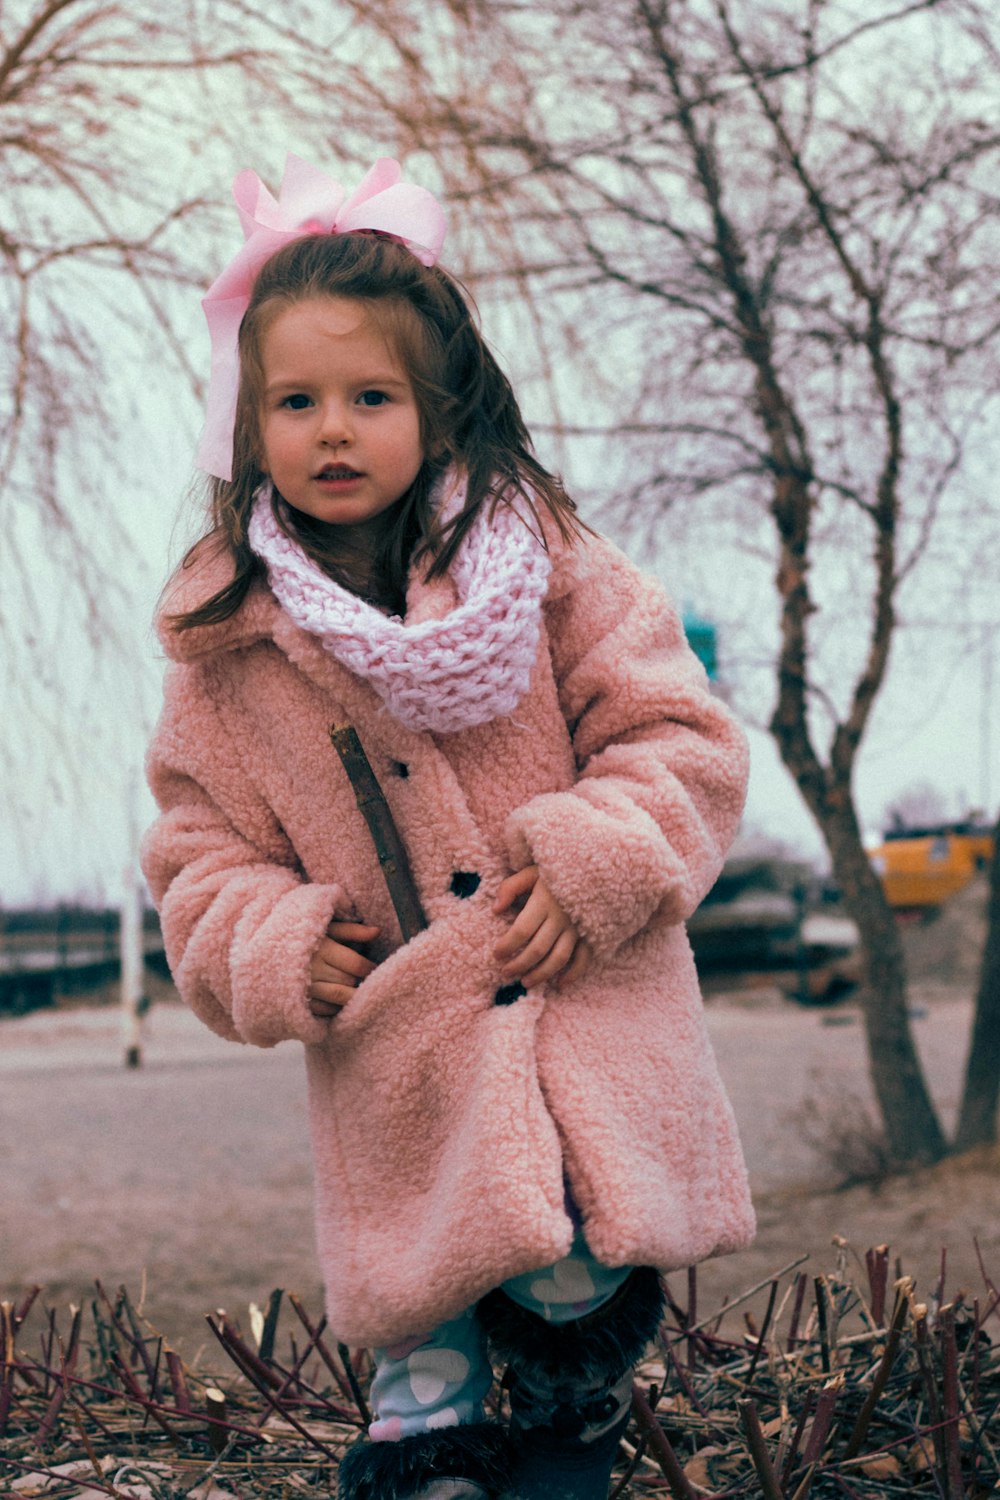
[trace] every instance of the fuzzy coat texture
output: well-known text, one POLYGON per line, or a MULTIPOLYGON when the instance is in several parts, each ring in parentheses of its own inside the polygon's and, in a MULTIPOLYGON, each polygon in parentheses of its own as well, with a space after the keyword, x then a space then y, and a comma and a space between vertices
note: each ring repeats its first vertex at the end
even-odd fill
MULTIPOLYGON (((297 627, 261 583, 230 620, 175 635, 161 617, 160 636, 170 657, 163 712, 147 765, 161 814, 143 843, 143 868, 161 915, 169 962, 184 1000, 221 1036, 266 1047, 291 1039, 305 1044, 317 1201, 317 1234, 331 1326, 351 1345, 386 1345, 454 1316, 507 1278, 560 1260, 574 1236, 563 1193, 566 1173, 593 1253, 606 1264, 675 1268, 747 1245, 755 1228, 737 1130, 707 1038, 685 922, 716 879, 741 814, 748 763, 744 735, 714 697, 664 592, 604 539, 555 548, 530 689, 510 716, 446 735, 407 729, 390 715, 375 692, 297 627), (533 862, 595 952, 588 975, 562 992, 544 985, 513 999, 492 950, 511 920, 490 911, 501 880, 533 862), (357 730, 399 826, 430 926, 404 946, 372 845, 328 732, 348 722, 357 730), (310 958, 333 916, 378 924, 382 933, 368 951, 378 965, 334 1020, 314 1019, 306 1005, 310 958)), ((210 552, 173 582, 163 615, 194 607, 229 579, 229 559, 210 552)), ((414 569, 407 594, 407 623, 444 617, 457 603, 451 578, 427 581, 414 569)))

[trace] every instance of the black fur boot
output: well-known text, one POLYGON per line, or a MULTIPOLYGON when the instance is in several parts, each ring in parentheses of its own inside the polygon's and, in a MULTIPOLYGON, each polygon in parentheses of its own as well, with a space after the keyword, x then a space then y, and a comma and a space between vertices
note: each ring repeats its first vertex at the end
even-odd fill
POLYGON ((552 1324, 512 1302, 501 1290, 490 1293, 477 1307, 495 1360, 507 1365, 510 1388, 513 1473, 509 1494, 512 1500, 607 1500, 610 1476, 620 1440, 629 1420, 633 1367, 655 1335, 663 1313, 663 1292, 656 1270, 638 1267, 610 1300, 587 1317, 563 1324, 552 1324))
POLYGON ((508 1436, 496 1423, 483 1422, 442 1428, 392 1441, 371 1442, 364 1438, 347 1449, 339 1469, 338 1500, 406 1500, 419 1496, 426 1500, 486 1500, 507 1491, 511 1477, 508 1436))

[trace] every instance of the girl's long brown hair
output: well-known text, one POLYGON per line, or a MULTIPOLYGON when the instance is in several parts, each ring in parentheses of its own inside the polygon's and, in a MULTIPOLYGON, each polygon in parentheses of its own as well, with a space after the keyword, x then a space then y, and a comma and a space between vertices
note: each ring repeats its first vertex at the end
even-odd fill
POLYGON ((337 543, 337 531, 287 507, 275 512, 279 522, 331 577, 382 606, 401 609, 411 558, 424 551, 431 555, 430 578, 444 573, 483 504, 497 505, 505 493, 519 495, 539 522, 539 504, 567 542, 585 529, 560 481, 538 463, 511 387, 484 341, 457 281, 439 268, 426 268, 402 244, 370 233, 308 235, 278 251, 260 270, 239 334, 241 377, 234 434, 233 479, 210 482, 211 528, 185 555, 181 569, 190 566, 210 541, 230 554, 235 567, 231 581, 196 608, 169 618, 177 631, 225 620, 238 610, 254 581, 265 576, 263 564, 248 547, 247 529, 257 489, 266 477, 259 464, 263 337, 274 316, 297 301, 327 296, 365 301, 411 379, 419 412, 425 460, 410 490, 399 500, 396 520, 373 562, 350 556, 337 543), (431 501, 432 486, 450 464, 465 474, 468 492, 463 510, 444 529, 437 523, 431 501))

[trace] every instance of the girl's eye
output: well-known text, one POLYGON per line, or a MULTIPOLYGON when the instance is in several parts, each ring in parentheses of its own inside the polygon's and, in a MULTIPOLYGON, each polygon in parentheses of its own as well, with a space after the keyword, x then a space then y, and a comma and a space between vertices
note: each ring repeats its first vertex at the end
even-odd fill
POLYGON ((311 403, 310 398, 303 393, 294 393, 282 399, 281 405, 286 408, 293 410, 302 410, 307 408, 311 403))
POLYGON ((380 406, 386 402, 388 398, 384 393, 376 390, 369 390, 362 393, 359 398, 359 403, 365 406, 374 407, 380 406))

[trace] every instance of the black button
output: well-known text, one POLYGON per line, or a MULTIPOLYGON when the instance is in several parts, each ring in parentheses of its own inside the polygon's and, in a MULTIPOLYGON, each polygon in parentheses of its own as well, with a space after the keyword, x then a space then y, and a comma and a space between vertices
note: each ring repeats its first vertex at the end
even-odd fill
POLYGON ((403 779, 409 778, 409 768, 406 763, 395 761, 393 765, 394 774, 403 779))
POLYGON ((499 988, 495 994, 493 1003, 497 1006, 509 1006, 528 993, 519 980, 499 988))
POLYGON ((457 871, 452 874, 450 889, 452 893, 461 899, 465 899, 472 896, 478 888, 481 882, 480 874, 473 872, 457 871))

